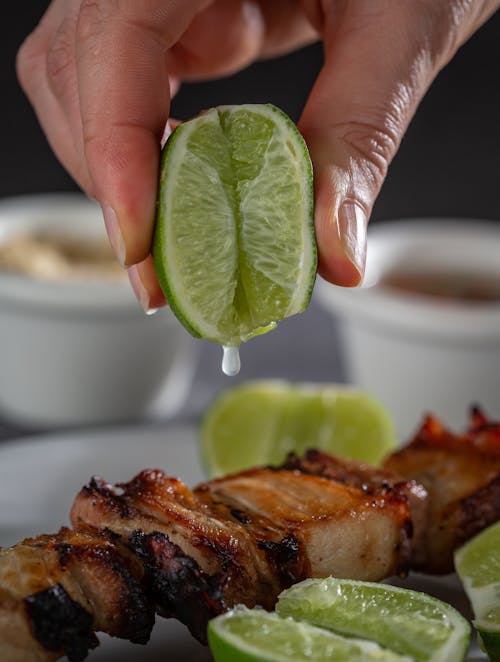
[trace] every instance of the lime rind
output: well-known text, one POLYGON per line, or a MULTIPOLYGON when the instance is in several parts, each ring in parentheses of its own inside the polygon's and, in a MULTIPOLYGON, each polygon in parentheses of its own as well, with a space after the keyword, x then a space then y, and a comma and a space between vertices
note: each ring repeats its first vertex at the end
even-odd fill
POLYGON ((473 623, 479 634, 480 642, 493 662, 500 662, 500 522, 497 522, 474 537, 456 551, 454 559, 456 571, 469 598, 475 616, 473 623))
POLYGON ((276 612, 282 616, 288 616, 330 629, 343 636, 363 637, 375 641, 380 645, 403 655, 408 655, 420 662, 448 662, 452 660, 458 662, 465 659, 470 637, 470 627, 467 621, 451 606, 426 594, 390 585, 350 580, 342 580, 331 577, 326 579, 308 579, 284 591, 279 597, 276 612))
POLYGON ((215 111, 209 111, 193 121, 178 126, 169 137, 162 153, 160 169, 160 181, 153 247, 153 257, 160 284, 171 309, 187 330, 195 337, 210 337, 219 333, 215 320, 222 316, 224 308, 228 308, 234 294, 235 285, 231 286, 236 268, 236 253, 231 249, 235 242, 232 210, 227 203, 220 178, 210 164, 205 164, 212 172, 213 178, 205 196, 195 202, 198 208, 194 217, 194 223, 187 225, 185 235, 172 233, 178 228, 160 220, 176 214, 176 207, 189 208, 190 187, 176 187, 181 168, 200 180, 192 186, 203 187, 203 162, 195 155, 188 151, 188 142, 193 131, 201 125, 217 127, 218 122, 214 120, 215 111), (201 273, 199 280, 190 279, 175 277, 183 267, 183 245, 188 247, 192 263, 198 263, 203 259, 212 257, 213 263, 205 267, 210 271, 218 270, 220 280, 227 286, 214 293, 204 286, 201 273), (186 304, 194 288, 198 289, 205 300, 216 306, 212 313, 212 324, 203 308, 187 309, 186 304), (206 217, 216 207, 218 228, 201 242, 196 242, 196 237, 202 234, 202 226, 206 217))
POLYGON ((469 597, 477 623, 494 628, 497 627, 500 631, 500 581, 486 586, 474 588, 471 579, 466 577, 461 580, 465 591, 469 597))
POLYGON ((283 112, 271 105, 248 104, 241 106, 221 106, 177 127, 168 139, 162 154, 153 255, 161 286, 174 313, 191 334, 232 346, 273 328, 278 320, 306 309, 311 296, 316 273, 317 257, 313 221, 312 167, 306 145, 294 124, 283 112))
POLYGON ((478 638, 480 646, 487 654, 491 662, 500 662, 500 631, 487 628, 481 628, 479 623, 475 623, 478 631, 478 638))
POLYGON ((383 649, 373 642, 360 639, 347 639, 336 634, 307 623, 299 622, 270 613, 258 608, 251 610, 244 607, 238 607, 233 610, 210 621, 208 628, 208 640, 216 662, 289 662, 293 660, 297 662, 329 662, 333 660, 349 660, 349 662, 413 662, 412 658, 383 649))
POLYGON ((467 542, 455 552, 455 565, 457 572, 465 586, 466 591, 471 594, 479 588, 500 584, 500 521, 485 529, 467 542))

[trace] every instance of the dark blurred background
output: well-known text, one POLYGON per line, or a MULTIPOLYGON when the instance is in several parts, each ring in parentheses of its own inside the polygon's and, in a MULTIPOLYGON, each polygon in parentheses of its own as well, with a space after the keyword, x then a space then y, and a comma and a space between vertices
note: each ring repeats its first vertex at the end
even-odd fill
MULTIPOLYGON (((428 215, 464 216, 500 219, 499 173, 500 149, 500 13, 497 13, 460 51, 447 68, 440 74, 421 105, 395 158, 373 214, 373 219, 428 215)), ((14 65, 15 53, 23 39, 37 23, 49 2, 29 0, 25 2, 9 3, 9 9, 3 9, 0 46, 2 53, 0 69, 2 97, 1 118, 1 161, 0 196, 46 191, 71 190, 76 188, 52 154, 34 115, 16 81, 14 65)), ((321 45, 313 45, 289 56, 256 64, 240 74, 218 81, 183 86, 174 102, 172 114, 182 119, 196 114, 200 109, 223 103, 272 102, 281 107, 297 120, 313 81, 322 63, 321 45)))

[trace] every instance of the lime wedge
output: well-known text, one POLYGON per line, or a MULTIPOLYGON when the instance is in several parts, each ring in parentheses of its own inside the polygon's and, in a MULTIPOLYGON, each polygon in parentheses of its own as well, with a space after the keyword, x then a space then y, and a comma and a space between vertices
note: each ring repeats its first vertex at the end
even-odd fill
POLYGON ((480 533, 455 552, 455 567, 471 603, 475 618, 474 624, 477 629, 485 649, 492 661, 500 662, 500 521, 480 533))
POLYGON ((306 145, 294 124, 282 111, 271 105, 248 105, 216 107, 177 127, 166 143, 162 155, 153 255, 161 286, 175 315, 192 334, 232 347, 274 327, 277 321, 304 310, 309 303, 315 279, 317 259, 313 220, 313 187, 312 168, 306 145))
POLYGON ((210 621, 208 628, 208 640, 215 662, 330 662, 334 660, 349 662, 413 662, 411 657, 403 656, 381 648, 372 642, 354 639, 347 639, 308 624, 282 618, 273 613, 268 613, 261 609, 250 610, 243 607, 239 607, 210 621))
POLYGON ((311 448, 374 464, 378 463, 398 443, 394 425, 386 410, 368 394, 354 388, 340 385, 298 384, 270 380, 250 382, 226 391, 213 402, 204 415, 201 430, 201 449, 207 472, 211 477, 242 470, 252 466, 282 463, 290 451, 300 454, 311 448))
POLYGON ((459 662, 465 659, 469 641, 470 629, 468 622, 451 606, 426 594, 385 584, 330 578, 324 579, 308 579, 286 590, 280 595, 276 610, 279 615, 288 616, 330 629, 341 635, 369 639, 402 655, 407 655, 417 661, 440 662, 459 662))

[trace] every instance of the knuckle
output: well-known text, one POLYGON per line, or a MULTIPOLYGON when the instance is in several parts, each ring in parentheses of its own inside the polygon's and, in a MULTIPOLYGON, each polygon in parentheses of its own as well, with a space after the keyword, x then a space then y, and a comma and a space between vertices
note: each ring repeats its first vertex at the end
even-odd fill
POLYGON ((73 74, 74 66, 74 34, 69 20, 66 20, 60 27, 55 34, 51 44, 47 52, 46 67, 49 84, 56 96, 61 96, 67 87, 73 74))
POLYGON ((457 50, 464 38, 464 28, 472 18, 475 12, 481 4, 472 0, 447 0, 443 2, 435 2, 435 0, 417 0, 419 2, 409 3, 407 10, 409 15, 408 24, 408 39, 418 40, 425 49, 435 70, 439 70, 457 50))
POLYGON ((22 44, 19 49, 16 56, 16 73, 21 86, 25 91, 29 91, 36 83, 43 69, 44 63, 45 53, 40 40, 36 31, 28 36, 22 44))
POLYGON ((126 170, 130 160, 130 153, 127 149, 127 142, 125 138, 119 139, 121 137, 116 135, 125 132, 115 125, 102 127, 98 117, 91 115, 82 118, 82 126, 84 153, 89 164, 96 164, 94 163, 106 164, 106 169, 111 172, 120 172, 126 170))
POLYGON ((355 122, 351 122, 336 126, 336 132, 347 147, 354 158, 370 180, 375 188, 379 188, 386 175, 389 164, 397 150, 399 142, 396 130, 387 123, 355 122))
POLYGON ((94 113, 90 113, 82 118, 82 128, 85 151, 110 162, 113 161, 125 168, 132 152, 138 135, 142 132, 147 133, 147 131, 140 123, 132 122, 115 122, 103 125, 99 116, 94 113))
POLYGON ((87 156, 92 155, 94 152, 98 154, 100 153, 103 159, 108 158, 108 150, 106 147, 105 140, 106 136, 103 136, 96 126, 96 122, 93 117, 87 115, 82 117, 82 130, 84 150, 87 156))
POLYGON ((83 0, 80 6, 77 28, 79 40, 86 41, 93 38, 97 34, 99 33, 106 16, 105 8, 100 0, 83 0))

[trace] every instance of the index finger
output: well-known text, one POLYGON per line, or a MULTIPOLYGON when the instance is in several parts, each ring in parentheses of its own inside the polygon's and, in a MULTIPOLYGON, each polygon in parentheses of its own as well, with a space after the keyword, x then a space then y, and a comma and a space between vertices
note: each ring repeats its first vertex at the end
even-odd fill
POLYGON ((153 0, 138 3, 134 0, 103 0, 90 2, 83 0, 77 26, 77 68, 85 157, 96 195, 103 208, 104 217, 110 239, 122 264, 134 264, 146 259, 150 249, 154 218, 160 143, 170 106, 170 95, 166 65, 166 53, 184 32, 196 14, 210 4, 210 0, 173 1, 153 0))

